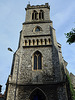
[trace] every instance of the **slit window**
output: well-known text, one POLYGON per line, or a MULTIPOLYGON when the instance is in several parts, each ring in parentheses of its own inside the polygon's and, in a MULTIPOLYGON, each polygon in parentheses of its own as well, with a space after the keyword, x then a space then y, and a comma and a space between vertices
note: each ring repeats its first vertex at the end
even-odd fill
POLYGON ((41 38, 41 46, 43 44, 43 40, 41 38))
POLYGON ((25 40, 25 46, 27 46, 27 40, 25 40))
POLYGON ((35 45, 35 40, 33 40, 33 45, 35 45))
POLYGON ((45 38, 45 46, 47 44, 47 40, 45 38))
POLYGON ((50 39, 48 39, 49 43, 50 45, 50 39))
POLYGON ((29 45, 31 45, 31 40, 29 40, 29 45))

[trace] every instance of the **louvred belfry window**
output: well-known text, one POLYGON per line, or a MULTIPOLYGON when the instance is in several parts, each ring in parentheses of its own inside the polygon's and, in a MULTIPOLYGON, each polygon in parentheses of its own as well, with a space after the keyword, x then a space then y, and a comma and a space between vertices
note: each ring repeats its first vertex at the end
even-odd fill
POLYGON ((38 14, 36 10, 34 10, 32 14, 32 20, 37 20, 37 14, 38 14))
POLYGON ((39 17, 39 19, 44 19, 44 11, 42 10, 40 10, 39 17))

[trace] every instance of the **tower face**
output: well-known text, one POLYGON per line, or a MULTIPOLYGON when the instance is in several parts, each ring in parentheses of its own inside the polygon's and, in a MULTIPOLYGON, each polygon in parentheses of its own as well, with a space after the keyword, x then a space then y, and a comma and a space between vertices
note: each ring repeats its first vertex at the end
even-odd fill
POLYGON ((64 82, 65 81, 64 70, 64 61, 62 57, 61 50, 61 45, 56 41, 55 30, 52 25, 52 21, 50 19, 50 7, 47 2, 45 5, 41 5, 33 6, 27 5, 26 12, 26 19, 24 23, 23 24, 23 28, 21 32, 20 31, 20 36, 19 45, 18 49, 14 55, 13 63, 12 66, 11 75, 9 76, 8 83, 7 88, 8 86, 7 93, 7 100, 30 100, 28 99, 33 100, 55 100, 68 100, 67 97, 66 86, 64 82), (61 82, 61 86, 60 84, 61 82), (63 98, 62 96, 63 94, 63 98))
POLYGON ((42 5, 38 6, 40 5, 35 6, 31 6, 29 5, 31 4, 27 5, 26 12, 26 22, 30 22, 39 21, 49 21, 50 19, 50 14, 49 13, 50 7, 47 2, 45 5, 42 5))

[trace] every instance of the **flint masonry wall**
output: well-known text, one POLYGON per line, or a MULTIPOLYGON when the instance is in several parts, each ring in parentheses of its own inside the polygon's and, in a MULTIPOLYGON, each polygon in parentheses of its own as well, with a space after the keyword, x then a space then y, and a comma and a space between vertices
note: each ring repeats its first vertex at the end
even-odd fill
POLYGON ((37 87, 40 92, 41 90, 43 94, 46 98, 46 100, 68 100, 66 88, 66 81, 61 77, 65 75, 63 74, 62 70, 62 67, 64 68, 64 63, 61 67, 62 59, 63 58, 58 56, 60 55, 59 53, 58 44, 56 40, 55 31, 55 30, 52 25, 52 21, 51 21, 49 16, 50 6, 48 4, 37 6, 32 6, 28 5, 26 9, 26 20, 23 24, 23 28, 21 32, 20 39, 19 47, 15 54, 15 58, 13 62, 12 69, 12 73, 9 78, 8 84, 7 99, 5 100, 14 100, 15 97, 15 90, 16 92, 16 98, 15 100, 34 100, 30 98, 30 96, 35 89, 36 91, 37 87), (36 52, 34 51, 39 51, 42 55, 42 69, 40 70, 33 70, 33 54, 36 52), (50 44, 36 45, 37 46, 27 45, 26 47, 25 42, 25 40, 40 39, 47 39, 50 38, 50 44), (42 20, 32 20, 32 14, 33 10, 37 10, 38 13, 41 10, 45 11, 44 12, 44 19, 42 20), (40 26, 42 29, 41 31, 37 32, 33 31, 36 26, 40 26), (19 70, 16 69, 20 68, 19 69, 19 70), (18 75, 18 80, 17 78, 18 75), (14 87, 17 86, 16 88, 14 87))

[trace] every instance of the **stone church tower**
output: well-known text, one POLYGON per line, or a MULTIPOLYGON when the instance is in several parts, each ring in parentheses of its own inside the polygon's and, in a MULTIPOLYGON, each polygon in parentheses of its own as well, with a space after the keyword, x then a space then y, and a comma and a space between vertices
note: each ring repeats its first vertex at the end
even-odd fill
POLYGON ((7 83, 6 96, 6 100, 68 100, 66 84, 66 77, 65 72, 66 64, 67 64, 65 60, 63 59, 61 49, 61 45, 56 41, 55 30, 53 27, 52 22, 50 19, 50 7, 47 2, 45 5, 40 5, 32 6, 29 4, 27 5, 26 12, 26 18, 24 24, 23 22, 23 27, 21 32, 20 33, 19 47, 18 48, 14 55, 12 66, 11 73, 9 76, 7 83))

